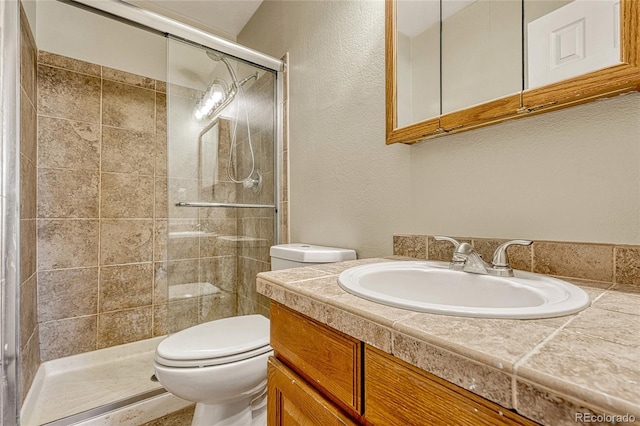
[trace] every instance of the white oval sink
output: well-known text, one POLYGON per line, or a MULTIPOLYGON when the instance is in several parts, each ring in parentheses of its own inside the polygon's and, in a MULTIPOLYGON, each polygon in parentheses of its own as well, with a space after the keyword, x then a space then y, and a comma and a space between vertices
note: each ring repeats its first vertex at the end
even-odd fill
POLYGON ((577 312, 587 307, 590 302, 589 296, 580 288, 570 283, 543 275, 521 271, 514 271, 514 277, 497 277, 450 270, 447 263, 430 261, 403 261, 369 264, 350 268, 341 273, 338 280, 340 286, 346 291, 360 297, 383 304, 416 311, 448 315, 487 318, 531 319, 561 316, 577 312))

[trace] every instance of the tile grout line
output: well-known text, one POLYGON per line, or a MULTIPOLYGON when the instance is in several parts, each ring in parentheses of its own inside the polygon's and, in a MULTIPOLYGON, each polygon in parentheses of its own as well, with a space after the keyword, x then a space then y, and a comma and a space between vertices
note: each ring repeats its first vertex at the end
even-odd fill
POLYGON ((97 294, 97 308, 95 343, 95 350, 99 348, 100 322, 101 304, 101 289, 102 267, 101 263, 102 233, 102 169, 103 133, 102 125, 103 121, 103 106, 104 100, 103 93, 104 89, 102 76, 104 67, 100 66, 100 116, 99 131, 98 168, 99 178, 98 201, 98 246, 97 257, 98 271, 97 294))
MULTIPOLYGON (((127 81, 110 78, 104 76, 103 68, 107 68, 136 77, 146 78, 155 82, 157 80, 150 77, 146 77, 138 74, 131 73, 113 68, 100 66, 100 75, 92 74, 88 72, 80 71, 60 65, 37 61, 36 66, 38 65, 65 71, 72 73, 100 79, 140 89, 148 90, 156 92, 155 83, 153 88, 148 87, 134 83, 127 82, 127 81)), ((80 61, 78 62, 83 62, 89 65, 98 65, 88 62, 80 61)), ((72 58, 75 61, 79 61, 72 58)))
MULTIPOLYGON (((517 379, 519 376, 518 371, 521 365, 528 361, 533 356, 538 353, 543 346, 557 336, 562 331, 578 318, 583 315, 586 311, 585 309, 567 321, 539 343, 530 351, 517 361, 514 364, 514 369, 512 381, 512 401, 514 409, 517 411, 517 379)), ((593 307, 594 302, 598 301, 607 294, 608 294, 613 286, 613 283, 612 286, 606 289, 592 300, 589 307, 593 307)), ((531 379, 525 378, 523 379, 533 384, 548 387, 547 385, 541 384, 531 379)), ((591 336, 597 338, 601 338, 597 336, 591 336)))
MULTIPOLYGON (((154 120, 153 155, 153 207, 152 214, 153 218, 152 227, 152 259, 151 257, 152 267, 151 294, 151 326, 150 333, 151 337, 155 337, 156 315, 156 308, 157 304, 155 288, 156 278, 156 272, 155 262, 157 253, 156 252, 156 245, 158 236, 156 231, 157 217, 156 207, 157 203, 157 199, 156 182, 158 177, 157 174, 157 160, 158 154, 157 150, 158 138, 158 101, 157 80, 154 80, 154 120)), ((165 96, 165 110, 166 108, 166 94, 165 96)), ((167 236, 168 234, 168 220, 167 222, 167 236)), ((168 285, 167 287, 167 294, 168 292, 168 285)))
POLYGON ((112 125, 102 124, 102 120, 96 121, 92 121, 72 119, 71 118, 53 115, 49 115, 42 113, 38 113, 39 117, 74 123, 88 124, 95 125, 112 129, 123 130, 139 133, 148 134, 155 134, 155 131, 149 131, 141 130, 137 128, 129 127, 124 127, 116 126, 112 125))
MULTIPOLYGON (((586 308, 557 328, 550 334, 541 341, 533 348, 514 363, 513 367, 512 390, 512 405, 517 409, 517 379, 519 376, 519 370, 522 365, 527 362, 530 358, 539 353, 542 348, 564 330, 573 322, 578 318, 583 315, 586 310, 586 308)), ((590 306, 605 294, 609 290, 605 290, 591 302, 590 306)), ((530 380, 532 383, 536 383, 534 381, 530 380)))
POLYGON ((38 347, 38 359, 41 364, 42 362, 42 349, 40 343, 40 318, 38 314, 40 286, 38 282, 39 267, 40 263, 38 246, 39 241, 38 234, 38 191, 39 168, 40 122, 40 118, 37 107, 39 98, 38 83, 38 66, 37 62, 38 56, 38 50, 36 45, 35 50, 35 61, 34 65, 35 71, 35 97, 34 101, 35 105, 31 104, 34 108, 36 123, 35 121, 36 154, 35 163, 36 167, 35 172, 36 190, 35 197, 36 207, 34 227, 35 231, 35 263, 36 285, 36 326, 34 333, 37 331, 38 347))
POLYGON ((424 237, 425 243, 425 260, 429 260, 429 240, 428 236, 425 235, 424 237))
POLYGON ((612 261, 612 265, 613 269, 612 273, 613 277, 612 276, 614 285, 618 282, 617 265, 617 252, 618 250, 616 245, 613 246, 612 261))
MULTIPOLYGON (((41 62, 38 58, 36 66, 44 66, 73 73, 87 76, 95 78, 101 78, 101 71, 99 75, 93 74, 88 72, 80 71, 75 70, 61 65, 48 63, 46 62, 41 62)), ((90 63, 91 62, 80 61, 76 59, 67 57, 75 62, 75 61, 82 62, 88 65, 96 65, 101 68, 103 68, 99 65, 90 63)), ((52 53, 50 52, 40 50, 38 51, 41 52, 52 53)), ((58 55, 61 56, 63 55, 58 55)))
POLYGON ((533 243, 531 244, 530 257, 530 272, 534 272, 535 266, 534 268, 535 255, 535 251, 534 253, 535 247, 535 243, 533 243))

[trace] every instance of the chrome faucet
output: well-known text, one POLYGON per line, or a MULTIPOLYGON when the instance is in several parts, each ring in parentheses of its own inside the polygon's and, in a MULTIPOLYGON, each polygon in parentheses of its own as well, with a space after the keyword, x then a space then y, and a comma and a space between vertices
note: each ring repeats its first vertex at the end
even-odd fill
POLYGON ((452 238, 444 236, 434 236, 434 239, 441 241, 448 241, 454 245, 454 251, 452 259, 449 265, 450 269, 458 271, 504 277, 513 277, 513 270, 509 264, 507 252, 507 248, 512 245, 520 245, 527 246, 532 244, 532 241, 526 240, 514 240, 506 242, 497 247, 494 253, 491 264, 484 261, 479 253, 476 252, 471 245, 465 242, 461 243, 452 238))

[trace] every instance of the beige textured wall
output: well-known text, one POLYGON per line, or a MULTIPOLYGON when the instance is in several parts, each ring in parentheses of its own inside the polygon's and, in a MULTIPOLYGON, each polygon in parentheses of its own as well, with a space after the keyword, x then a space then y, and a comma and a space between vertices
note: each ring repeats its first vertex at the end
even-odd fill
POLYGON ((391 235, 401 229, 405 221, 409 202, 409 146, 384 146, 384 2, 270 1, 266 0, 238 37, 238 42, 278 58, 290 51, 289 106, 290 205, 291 241, 356 248, 360 257, 391 253, 391 235))
POLYGON ((539 240, 556 240, 628 244, 639 244, 640 237, 640 93, 625 96, 521 120, 422 143, 412 148, 411 168, 412 182, 421 182, 420 186, 413 186, 413 220, 402 230, 483 237, 518 237, 539 240))
POLYGON ((291 52, 290 100, 291 218, 292 241, 340 245, 357 249, 360 256, 391 254, 392 233, 421 233, 562 240, 640 244, 640 95, 636 94, 424 142, 412 147, 384 145, 384 2, 295 2, 266 0, 237 39, 241 43, 275 56, 291 52))

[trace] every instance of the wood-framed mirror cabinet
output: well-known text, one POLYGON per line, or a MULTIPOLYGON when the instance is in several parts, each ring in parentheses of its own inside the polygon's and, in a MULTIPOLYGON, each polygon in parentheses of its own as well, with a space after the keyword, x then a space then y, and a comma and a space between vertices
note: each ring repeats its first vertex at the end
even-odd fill
MULTIPOLYGON (((614 65, 552 83, 529 89, 525 81, 525 60, 521 60, 523 81, 521 89, 515 93, 451 112, 442 109, 442 42, 440 42, 440 57, 430 58, 431 61, 438 61, 440 69, 440 113, 429 117, 398 125, 398 57, 397 0, 386 0, 385 37, 386 73, 386 144, 401 143, 412 144, 423 140, 459 132, 581 104, 601 98, 616 96, 625 92, 640 91, 640 0, 619 0, 619 51, 620 61, 614 65)), ((521 0, 523 9, 522 34, 525 33, 524 14, 525 0, 521 0)), ((525 42, 522 41, 522 57, 524 57, 525 42)), ((441 19, 439 33, 441 38, 443 33, 441 19)))

